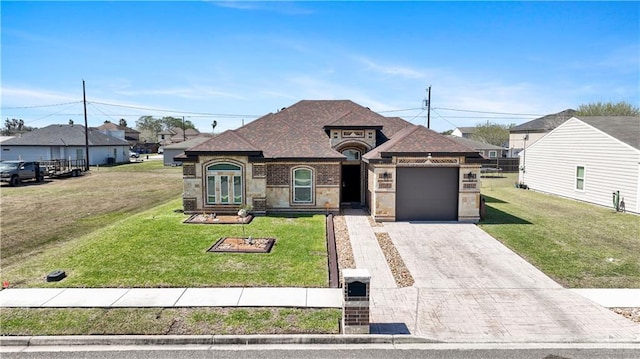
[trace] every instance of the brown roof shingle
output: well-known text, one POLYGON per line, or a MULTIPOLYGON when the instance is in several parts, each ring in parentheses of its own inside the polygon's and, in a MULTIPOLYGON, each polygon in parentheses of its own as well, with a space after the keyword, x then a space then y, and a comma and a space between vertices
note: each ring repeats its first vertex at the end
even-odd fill
POLYGON ((219 153, 242 152, 260 152, 264 158, 280 159, 287 158, 330 159, 338 160, 346 158, 345 156, 331 148, 329 137, 325 131, 325 127, 342 127, 355 126, 380 128, 380 134, 377 145, 388 142, 386 149, 403 152, 469 152, 467 148, 463 148, 442 136, 421 126, 414 126, 409 122, 398 117, 385 117, 349 100, 303 100, 276 113, 271 113, 259 118, 236 130, 225 132, 197 146, 187 149, 186 153, 190 156, 195 155, 199 152, 219 153), (416 131, 415 138, 393 141, 402 131, 416 131), (422 132, 428 131, 427 136, 422 132))
POLYGON ((387 142, 369 152, 362 157, 367 160, 381 159, 392 155, 401 153, 418 155, 431 154, 435 155, 442 154, 460 153, 472 156, 478 156, 477 151, 459 143, 423 126, 417 125, 412 125, 403 129, 397 133, 387 142))

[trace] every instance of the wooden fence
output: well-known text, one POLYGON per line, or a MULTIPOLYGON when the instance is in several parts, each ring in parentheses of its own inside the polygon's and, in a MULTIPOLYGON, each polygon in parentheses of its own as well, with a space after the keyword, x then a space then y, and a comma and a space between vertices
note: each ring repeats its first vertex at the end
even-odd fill
POLYGON ((502 173, 517 173, 519 170, 519 158, 507 158, 485 159, 470 159, 466 159, 466 163, 476 164, 480 164, 484 168, 490 168, 495 169, 500 168, 502 173))

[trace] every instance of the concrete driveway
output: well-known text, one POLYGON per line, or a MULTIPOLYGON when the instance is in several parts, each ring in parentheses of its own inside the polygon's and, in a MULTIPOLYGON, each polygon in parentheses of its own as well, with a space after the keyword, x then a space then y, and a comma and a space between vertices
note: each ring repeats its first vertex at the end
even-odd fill
MULTIPOLYGON (((640 342, 640 326, 562 287, 473 224, 447 223, 409 223, 405 222, 387 223, 380 227, 364 228, 367 218, 355 212, 345 215, 350 232, 359 232, 356 242, 375 232, 387 232, 415 280, 413 287, 398 288, 394 285, 371 285, 371 310, 372 332, 407 333, 450 342, 640 342)), ((358 255, 362 247, 352 243, 358 268, 372 268, 372 284, 377 275, 387 276, 380 263, 371 263, 367 255, 358 255)))

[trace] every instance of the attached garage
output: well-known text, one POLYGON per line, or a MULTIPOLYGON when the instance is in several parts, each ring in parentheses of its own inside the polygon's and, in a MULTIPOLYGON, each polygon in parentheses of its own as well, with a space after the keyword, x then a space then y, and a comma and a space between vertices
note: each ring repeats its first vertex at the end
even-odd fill
POLYGON ((396 221, 458 221, 459 169, 456 167, 397 167, 396 172, 397 177, 396 194, 396 221))

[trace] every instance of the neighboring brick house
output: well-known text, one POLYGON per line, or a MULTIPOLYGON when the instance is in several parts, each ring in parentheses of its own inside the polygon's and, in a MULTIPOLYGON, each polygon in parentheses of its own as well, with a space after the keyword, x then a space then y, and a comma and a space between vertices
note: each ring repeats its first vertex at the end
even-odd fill
POLYGON ((398 117, 384 117, 349 100, 310 101, 304 100, 278 112, 268 114, 238 129, 226 131, 203 143, 187 149, 173 159, 183 162, 183 205, 186 213, 236 213, 241 206, 252 205, 254 213, 300 213, 338 211, 341 206, 363 206, 369 209, 374 219, 380 221, 411 220, 436 220, 475 221, 479 220, 480 188, 480 165, 465 164, 466 157, 479 157, 476 151, 422 126, 416 126, 398 117))

